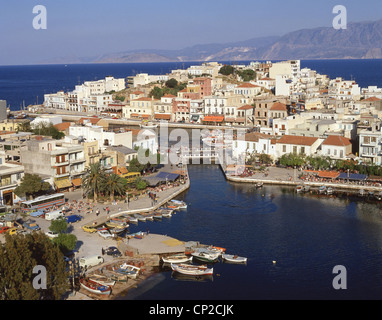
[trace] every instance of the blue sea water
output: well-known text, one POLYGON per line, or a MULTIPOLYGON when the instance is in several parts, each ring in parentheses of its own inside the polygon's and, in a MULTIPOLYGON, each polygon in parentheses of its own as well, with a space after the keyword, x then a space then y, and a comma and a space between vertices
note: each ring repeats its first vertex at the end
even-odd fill
POLYGON ((212 280, 200 281, 178 280, 172 271, 166 268, 120 299, 155 300, 281 300, 303 300, 382 299, 382 224, 381 203, 366 203, 354 200, 331 197, 317 198, 311 195, 296 194, 290 187, 267 186, 257 190, 252 184, 229 183, 218 165, 190 165, 189 170, 191 185, 190 189, 178 197, 189 204, 188 209, 180 212, 161 222, 145 222, 129 228, 131 232, 150 230, 150 233, 166 234, 182 241, 199 241, 204 244, 210 244, 226 248, 227 253, 248 257, 248 265, 236 265, 219 262, 213 265, 214 275, 212 280), (332 283, 337 274, 333 274, 333 268, 338 265, 345 266, 347 273, 347 290, 334 290, 332 283))
MULTIPOLYGON (((289 189, 276 186, 266 186, 261 190, 257 190, 252 185, 228 183, 219 167, 211 165, 194 165, 189 167, 191 182, 191 188, 181 196, 189 205, 189 209, 161 222, 147 222, 131 228, 130 232, 149 230, 154 233, 166 234, 183 241, 198 241, 227 248, 227 252, 248 257, 248 265, 234 265, 219 263, 214 265, 215 274, 212 281, 199 282, 174 279, 170 270, 163 270, 121 299, 154 300, 201 300, 312 299, 382 299, 382 224, 381 205, 365 203, 350 199, 326 198, 321 199, 295 194, 289 189), (343 265, 347 271, 347 290, 333 290, 332 282, 335 276, 332 269, 337 265, 343 265)), ((194 63, 156 63, 152 64, 140 64, 9 66, 0 67, 0 99, 6 99, 12 110, 18 110, 25 100, 25 105, 41 103, 45 93, 73 90, 75 85, 85 81, 101 79, 108 75, 124 77, 138 73, 162 74, 178 68, 185 68, 194 63)), ((363 87, 370 85, 382 86, 382 60, 317 60, 301 62, 302 67, 308 67, 332 78, 340 76, 346 79, 354 79, 363 87)))
MULTIPOLYGON (((170 63, 139 63, 117 64, 89 64, 55 65, 15 66, 0 66, 0 99, 5 100, 12 110, 19 110, 23 104, 27 105, 42 103, 44 94, 50 93, 54 93, 61 90, 66 91, 74 90, 75 86, 84 82, 102 79, 109 75, 119 78, 123 78, 134 75, 138 73, 161 74, 170 73, 172 69, 187 68, 191 65, 200 63, 186 62, 182 63, 178 62, 170 63)), ((308 67, 322 74, 327 74, 331 79, 340 76, 348 80, 355 79, 361 87, 366 87, 370 85, 375 85, 382 88, 382 60, 301 60, 301 67, 308 67)), ((247 65, 250 61, 243 61, 247 65)))

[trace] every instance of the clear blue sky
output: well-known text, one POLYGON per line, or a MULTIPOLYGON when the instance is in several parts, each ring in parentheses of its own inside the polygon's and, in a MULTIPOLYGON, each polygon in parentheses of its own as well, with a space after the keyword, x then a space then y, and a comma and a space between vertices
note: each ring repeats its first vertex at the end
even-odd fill
POLYGON ((139 1, 123 0, 100 1, 96 0, 49 0, 1 0, 0 19, 0 65, 13 64, 29 64, 53 58, 98 56, 103 54, 138 49, 178 49, 197 44, 218 43, 246 40, 261 36, 280 35, 300 29, 319 27, 330 27, 335 15, 331 12, 334 6, 340 4, 346 6, 348 13, 348 22, 377 20, 382 18, 382 0, 324 0, 320 1, 304 0, 265 0, 194 0, 190 1, 178 0, 143 0, 139 1), (36 30, 31 26, 35 15, 31 12, 35 5, 44 5, 47 9, 47 30, 36 30))

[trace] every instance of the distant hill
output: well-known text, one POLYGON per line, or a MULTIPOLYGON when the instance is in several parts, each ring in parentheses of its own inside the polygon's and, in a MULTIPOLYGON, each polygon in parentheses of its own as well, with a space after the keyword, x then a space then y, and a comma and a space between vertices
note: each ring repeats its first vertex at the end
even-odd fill
MULTIPOLYGON (((382 20, 368 22, 349 23, 346 29, 337 30, 331 27, 325 27, 300 30, 288 33, 283 36, 263 37, 243 41, 220 44, 210 44, 196 45, 177 50, 158 50, 154 49, 134 50, 110 54, 106 54, 96 58, 81 58, 81 62, 96 63, 153 62, 209 61, 229 61, 252 60, 315 59, 373 59, 382 58, 382 20)), ((63 57, 57 61, 64 61, 63 57)), ((78 60, 73 59, 76 64, 78 60)), ((68 61, 64 63, 72 63, 68 61)))

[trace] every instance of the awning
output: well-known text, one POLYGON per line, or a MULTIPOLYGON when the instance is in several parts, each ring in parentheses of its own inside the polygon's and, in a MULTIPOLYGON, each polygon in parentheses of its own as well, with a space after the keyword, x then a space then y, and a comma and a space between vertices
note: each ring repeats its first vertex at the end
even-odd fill
POLYGON ((79 187, 82 185, 82 179, 80 178, 75 178, 77 179, 73 179, 72 178, 71 183, 74 185, 72 186, 79 187))
POLYGON ((198 115, 192 115, 191 118, 192 121, 198 121, 200 116, 198 115))
POLYGON ((319 171, 318 174, 319 177, 324 178, 330 178, 334 179, 338 177, 340 174, 339 172, 329 171, 319 171))
POLYGON ((159 178, 163 180, 172 181, 176 180, 179 176, 179 174, 164 172, 159 172, 156 176, 156 178, 159 178))
POLYGON ((171 118, 171 114, 155 114, 154 117, 155 119, 162 120, 170 120, 171 118))
POLYGON ((205 122, 223 122, 224 120, 224 116, 205 116, 203 120, 205 122))
POLYGON ((342 172, 338 177, 338 179, 342 179, 357 180, 365 180, 367 179, 367 175, 361 174, 357 174, 342 172))
POLYGON ((147 114, 142 114, 141 117, 144 118, 148 118, 151 116, 147 114))
POLYGON ((68 180, 70 179, 64 179, 62 180, 58 180, 54 182, 57 188, 59 189, 63 189, 67 188, 72 187, 72 183, 68 180))

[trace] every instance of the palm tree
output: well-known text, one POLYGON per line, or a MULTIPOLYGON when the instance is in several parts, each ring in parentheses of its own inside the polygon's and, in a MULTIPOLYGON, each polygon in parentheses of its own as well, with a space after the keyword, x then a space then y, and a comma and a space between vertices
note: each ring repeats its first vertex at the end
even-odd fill
POLYGON ((90 165, 90 166, 87 170, 87 172, 82 185, 85 190, 85 191, 88 195, 91 191, 93 194, 93 198, 96 203, 97 201, 98 195, 101 190, 101 188, 102 182, 105 177, 105 171, 103 167, 101 167, 100 163, 95 163, 90 165))
POLYGON ((116 194, 121 195, 125 194, 125 193, 127 189, 127 180, 118 175, 114 173, 113 172, 112 174, 105 176, 101 183, 101 186, 102 190, 109 194, 111 202, 115 201, 114 200, 114 195, 116 194))

